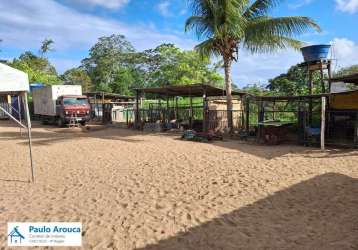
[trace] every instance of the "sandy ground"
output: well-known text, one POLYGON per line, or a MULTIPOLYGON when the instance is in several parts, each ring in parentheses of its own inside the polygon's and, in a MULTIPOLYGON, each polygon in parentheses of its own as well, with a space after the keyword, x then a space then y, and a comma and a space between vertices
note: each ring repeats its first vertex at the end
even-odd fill
POLYGON ((143 250, 158 249, 184 250, 221 249, 358 249, 358 150, 329 150, 323 153, 316 149, 292 146, 260 146, 234 141, 207 143, 180 141, 176 135, 146 134, 123 129, 109 128, 103 130, 84 132, 74 130, 35 126, 33 130, 36 184, 26 183, 30 176, 26 141, 20 135, 18 129, 8 122, 0 121, 0 249, 6 249, 6 222, 11 221, 80 221, 83 225, 83 249, 139 249, 143 250))

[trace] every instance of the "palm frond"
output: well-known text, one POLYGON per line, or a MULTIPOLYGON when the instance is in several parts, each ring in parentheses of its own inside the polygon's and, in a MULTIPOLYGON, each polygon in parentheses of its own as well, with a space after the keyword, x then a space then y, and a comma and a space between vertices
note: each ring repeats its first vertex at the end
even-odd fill
POLYGON ((187 32, 190 30, 194 30, 194 31, 196 35, 199 39, 203 37, 208 37, 212 35, 215 31, 211 20, 205 17, 201 16, 192 16, 188 18, 185 23, 185 32, 187 32))
POLYGON ((217 46, 217 42, 215 39, 211 38, 195 46, 195 49, 201 56, 206 57, 215 56, 219 56, 220 54, 220 52, 217 46))
POLYGON ((276 18, 268 17, 261 17, 253 19, 249 24, 246 30, 246 35, 250 36, 255 35, 263 36, 264 35, 289 36, 289 37, 303 34, 304 33, 311 29, 318 31, 321 31, 320 27, 315 21, 310 18, 301 16, 293 16, 289 17, 280 17, 276 18))
POLYGON ((305 43, 302 42, 298 40, 289 37, 281 36, 283 37, 277 36, 271 36, 264 40, 260 39, 246 40, 243 43, 243 47, 248 50, 255 54, 256 53, 271 53, 276 51, 285 49, 290 48, 297 50, 302 47, 305 43))
POLYGON ((267 15, 269 11, 283 1, 284 0, 256 0, 252 5, 247 8, 243 15, 244 17, 249 19, 255 17, 267 15))

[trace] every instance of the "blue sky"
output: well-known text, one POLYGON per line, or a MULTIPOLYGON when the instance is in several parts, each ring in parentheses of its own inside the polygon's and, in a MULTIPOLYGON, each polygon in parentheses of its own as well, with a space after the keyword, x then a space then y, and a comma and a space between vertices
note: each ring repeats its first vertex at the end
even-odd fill
MULTIPOLYGON (((88 50, 96 41, 98 37, 118 33, 125 35, 132 44, 139 50, 155 47, 163 42, 172 43, 183 49, 192 49, 198 41, 192 34, 184 34, 184 21, 190 15, 190 11, 185 0, 30 0, 0 0, 0 37, 3 41, 0 45, 0 58, 11 59, 18 56, 25 50, 37 51, 42 40, 46 38, 52 38, 55 42, 55 52, 50 53, 49 58, 61 73, 70 68, 79 65, 81 60, 88 55, 88 50)), ((311 44, 318 43, 334 43, 333 58, 337 59, 336 68, 353 64, 358 64, 358 0, 286 0, 272 12, 272 16, 301 15, 312 17, 321 25, 323 32, 318 34, 313 31, 298 38, 311 44)), ((233 66, 233 81, 240 86, 255 83, 265 83, 268 79, 286 71, 290 66, 302 60, 300 53, 291 50, 281 51, 274 54, 252 55, 242 49, 240 55, 239 62, 233 66)))

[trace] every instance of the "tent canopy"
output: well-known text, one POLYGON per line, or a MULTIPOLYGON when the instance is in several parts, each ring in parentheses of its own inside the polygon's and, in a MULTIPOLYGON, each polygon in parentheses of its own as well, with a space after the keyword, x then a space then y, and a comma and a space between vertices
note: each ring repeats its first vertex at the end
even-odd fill
POLYGON ((13 68, 4 64, 0 63, 0 94, 2 93, 23 92, 28 92, 29 90, 29 84, 28 75, 25 73, 19 70, 13 68))

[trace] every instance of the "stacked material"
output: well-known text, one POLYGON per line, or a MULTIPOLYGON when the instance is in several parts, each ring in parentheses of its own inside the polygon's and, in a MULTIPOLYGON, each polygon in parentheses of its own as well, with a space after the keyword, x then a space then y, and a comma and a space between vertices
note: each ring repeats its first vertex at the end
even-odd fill
POLYGON ((161 123, 145 123, 143 129, 143 131, 150 132, 160 132, 162 131, 162 127, 161 123))

